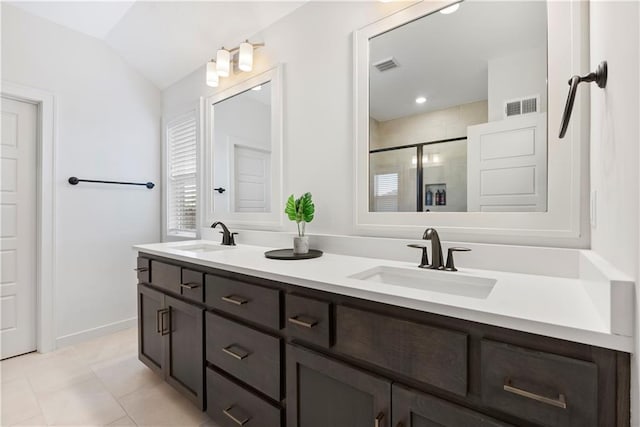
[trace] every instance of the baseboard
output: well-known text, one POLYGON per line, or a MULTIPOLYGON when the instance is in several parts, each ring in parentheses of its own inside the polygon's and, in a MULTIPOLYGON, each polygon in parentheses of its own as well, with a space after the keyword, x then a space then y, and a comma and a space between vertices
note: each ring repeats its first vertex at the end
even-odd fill
POLYGON ((93 328, 62 336, 56 339, 56 348, 60 348, 76 344, 88 340, 137 326, 137 317, 128 319, 93 328))

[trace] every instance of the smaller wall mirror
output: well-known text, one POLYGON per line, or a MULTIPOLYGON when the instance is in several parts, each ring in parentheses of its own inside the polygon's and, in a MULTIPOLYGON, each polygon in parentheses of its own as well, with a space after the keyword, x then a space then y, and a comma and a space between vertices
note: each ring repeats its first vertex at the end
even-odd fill
POLYGON ((282 178, 281 79, 279 69, 273 69, 245 81, 207 99, 206 106, 208 114, 207 141, 204 190, 207 209, 206 225, 215 220, 223 220, 229 223, 248 227, 273 228, 281 224, 280 214, 282 178))

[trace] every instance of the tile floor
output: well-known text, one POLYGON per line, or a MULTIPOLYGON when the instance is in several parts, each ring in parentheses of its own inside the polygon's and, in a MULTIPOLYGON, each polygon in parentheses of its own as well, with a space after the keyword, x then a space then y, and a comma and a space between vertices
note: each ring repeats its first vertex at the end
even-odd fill
POLYGON ((34 426, 57 425, 92 426, 104 425, 115 426, 199 426, 216 427, 207 416, 173 389, 162 381, 137 359, 137 329, 133 328, 45 354, 32 353, 0 362, 1 400, 0 404, 1 426, 34 426))

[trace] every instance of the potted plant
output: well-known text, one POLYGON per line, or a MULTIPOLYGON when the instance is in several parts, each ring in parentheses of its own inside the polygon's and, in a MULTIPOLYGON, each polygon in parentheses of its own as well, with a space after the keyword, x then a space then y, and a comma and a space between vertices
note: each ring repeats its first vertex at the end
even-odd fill
POLYGON ((293 254, 305 254, 309 252, 309 247, 308 236, 305 236, 305 225, 313 220, 315 211, 315 207, 313 203, 311 193, 307 192, 296 200, 293 194, 289 196, 286 205, 285 212, 288 216, 289 220, 297 222, 298 236, 294 238, 293 254))

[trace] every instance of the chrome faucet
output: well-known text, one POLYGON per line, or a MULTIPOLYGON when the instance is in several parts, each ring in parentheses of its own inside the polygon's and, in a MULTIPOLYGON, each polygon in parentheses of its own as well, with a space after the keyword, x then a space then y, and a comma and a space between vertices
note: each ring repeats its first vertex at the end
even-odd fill
POLYGON ((441 244, 439 236, 437 232, 434 228, 427 228, 424 233, 422 239, 431 241, 431 252, 432 262, 427 268, 440 270, 444 268, 444 264, 441 244))
POLYGON ((234 246, 235 246, 235 243, 234 236, 238 234, 239 233, 234 232, 232 233, 225 224, 220 221, 215 221, 211 226, 211 228, 215 228, 219 225, 222 227, 223 231, 219 232, 224 235, 222 240, 221 245, 234 246))

